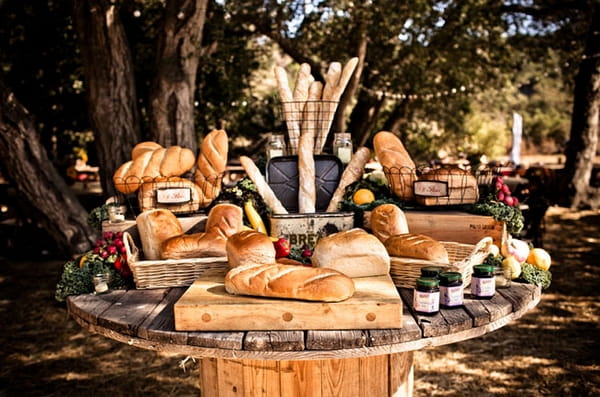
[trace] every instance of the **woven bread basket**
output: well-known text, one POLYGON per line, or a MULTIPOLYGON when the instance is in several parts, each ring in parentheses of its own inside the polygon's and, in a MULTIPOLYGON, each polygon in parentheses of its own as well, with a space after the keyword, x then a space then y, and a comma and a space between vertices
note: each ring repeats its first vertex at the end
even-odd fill
POLYGON ((449 260, 449 264, 447 264, 419 259, 399 257, 390 257, 391 261, 390 274, 396 287, 409 288, 414 288, 416 279, 420 277, 421 268, 428 266, 435 266, 443 268, 446 271, 451 271, 460 272, 462 275, 464 288, 470 284, 474 265, 481 264, 490 253, 493 240, 491 237, 485 237, 475 245, 452 242, 440 242, 447 249, 449 260))
POLYGON ((170 287, 183 287, 191 285, 199 276, 225 276, 228 269, 228 262, 226 257, 217 257, 195 258, 176 260, 171 259, 167 260, 140 260, 140 251, 137 247, 130 233, 124 232, 124 244, 126 249, 128 264, 133 274, 135 284, 137 289, 167 288, 170 287))

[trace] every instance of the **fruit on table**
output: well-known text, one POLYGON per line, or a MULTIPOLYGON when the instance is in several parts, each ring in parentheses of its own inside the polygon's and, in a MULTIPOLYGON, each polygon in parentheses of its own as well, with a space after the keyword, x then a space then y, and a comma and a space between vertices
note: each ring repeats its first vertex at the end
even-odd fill
POLYGON ((375 199, 374 193, 370 190, 365 188, 361 188, 356 191, 353 196, 353 200, 355 204, 360 205, 367 204, 373 202, 375 199))
POLYGON ((541 248, 535 248, 531 249, 527 258, 526 262, 531 264, 542 270, 548 270, 551 265, 551 257, 547 251, 541 248))
POLYGON ((246 201, 244 205, 244 210, 247 217, 253 229, 259 232, 267 234, 267 231, 264 223, 260 215, 254 206, 251 201, 246 201))
POLYGON ((517 239, 513 238, 509 236, 503 244, 501 250, 502 255, 506 257, 513 256, 520 264, 526 261, 529 255, 530 249, 529 244, 524 241, 517 239))
POLYGON ((290 256, 291 248, 289 241, 286 238, 282 237, 277 239, 278 240, 273 242, 275 248, 276 254, 276 258, 281 258, 290 256))
POLYGON ((519 277, 521 273, 521 263, 523 262, 519 262, 515 257, 511 256, 507 256, 502 262, 502 267, 506 270, 510 270, 511 274, 511 279, 515 279, 519 277))

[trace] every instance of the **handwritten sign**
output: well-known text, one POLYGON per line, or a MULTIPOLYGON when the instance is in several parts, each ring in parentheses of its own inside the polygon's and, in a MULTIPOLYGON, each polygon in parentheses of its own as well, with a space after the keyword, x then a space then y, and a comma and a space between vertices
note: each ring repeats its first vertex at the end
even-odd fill
POLYGON ((156 192, 156 202, 160 204, 180 204, 190 202, 192 202, 191 189, 187 187, 183 187, 181 188, 168 188, 158 189, 156 192))
POLYGON ((435 197, 448 197, 448 183, 441 181, 415 181, 413 187, 414 194, 418 196, 435 197))

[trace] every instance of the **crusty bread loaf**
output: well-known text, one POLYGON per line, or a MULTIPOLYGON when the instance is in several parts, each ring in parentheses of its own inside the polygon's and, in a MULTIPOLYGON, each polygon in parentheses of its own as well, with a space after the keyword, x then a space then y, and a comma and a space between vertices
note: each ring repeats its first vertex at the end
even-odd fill
POLYGON ((168 209, 176 213, 197 211, 202 201, 203 194, 199 187, 193 182, 187 179, 179 177, 168 177, 160 176, 142 183, 138 192, 138 201, 141 212, 156 208, 161 208, 168 209), (182 203, 160 203, 158 200, 158 191, 162 189, 174 189, 176 188, 189 189, 190 193, 190 200, 182 203))
POLYGON ((218 204, 211 208, 207 218, 205 230, 211 230, 215 228, 219 229, 227 238, 243 230, 243 210, 238 206, 233 204, 223 203, 222 204, 218 204))
POLYGON ((338 232, 322 238, 315 245, 312 257, 312 263, 314 267, 324 267, 336 270, 350 277, 363 277, 383 275, 388 274, 390 269, 390 258, 383 244, 373 235, 368 233, 362 229, 355 228, 350 230, 338 232))
POLYGON ((213 228, 206 232, 202 232, 189 234, 184 234, 167 239, 161 244, 160 251, 161 259, 181 259, 192 258, 215 257, 226 257, 226 247, 227 237, 217 228, 213 228))
POLYGON ((157 260, 161 258, 160 252, 162 243, 169 238, 183 234, 183 230, 179 221, 171 211, 164 209, 153 209, 141 213, 136 217, 136 222, 142 245, 144 259, 149 260, 157 260))
POLYGON ((194 165, 195 159, 194 153, 189 149, 177 146, 173 146, 166 149, 156 143, 148 142, 143 142, 135 146, 132 152, 132 160, 126 162, 119 167, 113 176, 113 182, 117 190, 126 194, 134 193, 141 185, 143 181, 150 181, 157 177, 162 176, 168 177, 173 176, 180 176, 191 169, 194 165))
POLYGON ((417 234, 408 233, 389 237, 384 244, 388 252, 392 256, 422 259, 447 264, 449 263, 448 253, 443 245, 438 241, 428 236, 417 234))
POLYGON ((385 242, 390 236, 409 233, 409 230, 406 217, 404 213, 397 205, 391 204, 383 204, 374 208, 371 213, 370 222, 370 227, 372 232, 380 241, 385 242))
POLYGON ((272 210, 274 214, 287 214, 288 212, 277 197, 252 159, 246 156, 240 156, 239 160, 247 175, 252 181, 256 187, 258 193, 263 199, 268 207, 272 210))
POLYGON ((244 230, 229 237, 226 247, 228 262, 231 268, 240 266, 272 263, 276 263, 276 252, 272 241, 266 234, 251 230, 244 230))
POLYGON ((354 294, 355 287, 352 279, 334 270, 329 269, 271 263, 262 265, 248 265, 240 266, 230 270, 225 277, 224 283, 226 291, 231 294, 238 294, 269 297, 315 301, 336 302, 346 300, 354 294))
POLYGON ((226 169, 228 157, 228 138, 227 133, 223 130, 214 130, 205 136, 201 144, 200 151, 197 160, 197 167, 194 173, 194 180, 198 186, 202 189, 206 201, 203 206, 207 205, 215 199, 219 195, 221 187, 222 175, 226 169))
POLYGON ((413 199, 413 182, 417 179, 416 172, 416 167, 414 162, 399 138, 391 132, 384 131, 380 131, 373 138, 374 151, 385 172, 391 187, 396 196, 404 200, 409 201, 413 199))

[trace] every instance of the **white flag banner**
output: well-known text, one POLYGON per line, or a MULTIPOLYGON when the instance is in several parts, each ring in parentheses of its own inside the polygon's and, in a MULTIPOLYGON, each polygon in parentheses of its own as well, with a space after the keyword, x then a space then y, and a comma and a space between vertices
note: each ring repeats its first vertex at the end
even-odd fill
POLYGON ((513 115, 512 138, 512 146, 509 159, 513 164, 518 165, 520 164, 520 158, 522 134, 523 122, 522 116, 514 111, 513 115))

